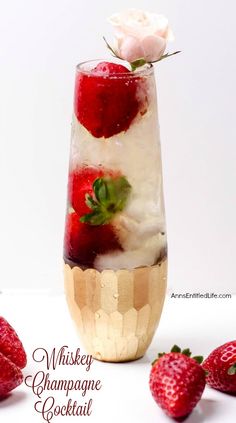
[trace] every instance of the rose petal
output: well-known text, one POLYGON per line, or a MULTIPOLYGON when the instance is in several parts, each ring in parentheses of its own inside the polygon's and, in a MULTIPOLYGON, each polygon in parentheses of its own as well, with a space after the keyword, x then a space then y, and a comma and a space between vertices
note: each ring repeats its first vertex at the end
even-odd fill
POLYGON ((132 62, 138 59, 143 58, 144 54, 140 41, 133 37, 125 37, 127 38, 123 38, 123 40, 119 39, 119 56, 123 59, 131 63, 132 62))
POLYGON ((148 61, 154 61, 159 59, 163 54, 165 50, 167 41, 173 39, 173 35, 168 23, 168 21, 166 17, 162 15, 143 11, 138 9, 129 9, 123 12, 114 14, 109 18, 109 22, 114 26, 116 38, 118 39, 118 44, 119 56, 128 61, 132 62, 143 57, 148 61))
POLYGON ((167 35, 169 25, 168 24, 168 20, 165 16, 158 14, 149 14, 150 25, 152 28, 152 34, 148 34, 151 35, 158 35, 164 38, 166 38, 166 33, 167 35))
POLYGON ((174 34, 171 28, 169 26, 167 30, 166 39, 168 41, 172 41, 172 43, 175 39, 174 34))
POLYGON ((141 45, 144 52, 144 57, 147 62, 152 62, 158 60, 163 54, 165 50, 166 46, 166 41, 164 38, 157 36, 152 35, 146 37, 141 41, 141 45))
POLYGON ((123 12, 114 14, 108 18, 109 23, 110 23, 114 26, 116 33, 133 36, 141 40, 143 37, 156 34, 157 35, 163 36, 167 33, 168 27, 168 21, 166 17, 160 14, 146 12, 138 9, 129 9, 123 12))

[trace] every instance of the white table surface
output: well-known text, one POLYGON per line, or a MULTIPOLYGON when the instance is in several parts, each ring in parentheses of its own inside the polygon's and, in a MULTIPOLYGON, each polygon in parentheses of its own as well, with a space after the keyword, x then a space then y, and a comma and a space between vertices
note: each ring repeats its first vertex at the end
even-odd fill
MULTIPOLYGON (((150 393, 148 383, 151 362, 159 351, 168 351, 174 343, 184 347, 190 347, 195 355, 207 354, 217 346, 227 341, 235 339, 235 324, 236 296, 229 299, 176 299, 167 297, 161 321, 153 342, 146 355, 138 361, 122 364, 113 364, 94 361, 86 377, 92 379, 100 379, 103 385, 101 390, 91 395, 89 391, 84 399, 79 390, 70 396, 79 403, 93 397, 92 414, 88 417, 53 417, 52 422, 69 421, 73 422, 78 420, 94 422, 113 423, 124 422, 147 423, 172 422, 153 401, 150 393)), ((33 362, 32 353, 35 348, 43 347, 50 351, 54 347, 59 348, 64 345, 68 345, 70 351, 75 351, 78 346, 82 349, 73 324, 70 318, 63 295, 53 295, 42 292, 34 293, 13 292, 0 294, 0 315, 4 316, 16 329, 22 340, 28 355, 28 363, 24 371, 24 376, 35 373, 40 370, 46 370, 44 365, 33 362)), ((236 398, 211 389, 206 387, 201 401, 190 416, 185 421, 189 423, 234 423, 236 419, 236 398)), ((24 423, 45 422, 42 416, 34 410, 34 403, 39 400, 26 385, 22 384, 6 399, 0 402, 0 422, 11 423, 21 416, 24 423)), ((49 374, 55 378, 79 379, 85 377, 86 372, 82 366, 61 366, 49 374)), ((57 403, 65 404, 68 400, 63 392, 54 392, 57 403)))

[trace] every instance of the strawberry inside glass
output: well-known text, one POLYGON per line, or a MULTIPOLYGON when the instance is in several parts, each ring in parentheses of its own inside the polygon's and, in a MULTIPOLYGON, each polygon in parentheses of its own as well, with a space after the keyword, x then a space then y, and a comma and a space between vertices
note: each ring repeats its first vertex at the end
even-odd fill
POLYGON ((92 61, 78 65, 76 72, 71 148, 68 184, 68 203, 66 217, 64 245, 64 260, 71 265, 78 265, 83 268, 110 269, 129 269, 157 264, 166 254, 165 216, 163 203, 161 163, 155 82, 152 65, 146 65, 132 72, 124 64, 92 61))

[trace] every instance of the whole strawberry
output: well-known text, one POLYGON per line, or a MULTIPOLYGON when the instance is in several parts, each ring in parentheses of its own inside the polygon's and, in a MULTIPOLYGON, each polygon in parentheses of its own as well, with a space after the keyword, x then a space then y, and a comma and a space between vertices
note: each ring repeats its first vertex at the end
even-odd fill
POLYGON ((70 172, 69 176, 68 185, 68 200, 70 204, 79 216, 80 217, 87 213, 89 213, 91 210, 86 203, 85 199, 87 194, 92 195, 93 191, 93 184, 96 179, 104 176, 104 170, 101 168, 97 168, 90 166, 85 166, 70 172))
POLYGON ((108 169, 97 169, 89 166, 85 166, 70 173, 69 181, 68 198, 69 212, 66 219, 64 242, 64 253, 65 259, 74 262, 83 266, 93 266, 94 261, 98 255, 123 249, 121 245, 112 222, 115 216, 125 208, 131 190, 131 186, 125 176, 120 175, 118 172, 113 172, 108 169))
POLYGON ((93 226, 85 223, 81 223, 77 214, 74 212, 68 214, 66 218, 66 224, 64 240, 64 254, 65 258, 84 266, 92 266, 95 259, 98 254, 104 254, 111 251, 122 250, 121 246, 114 231, 112 226, 109 224, 98 226, 93 226))
POLYGON ((140 87, 144 81, 139 77, 133 75, 127 68, 122 65, 106 62, 101 62, 88 74, 82 71, 78 73, 76 80, 74 106, 75 114, 79 122, 96 138, 109 138, 123 131, 127 131, 135 118, 139 112, 142 114, 146 112, 146 107, 139 93, 140 87))
POLYGON ((4 397, 12 390, 22 383, 23 379, 23 375, 20 369, 25 367, 27 360, 25 351, 21 342, 18 336, 15 331, 12 327, 4 318, 0 316, 0 398, 4 397))
POLYGON ((166 353, 159 354, 158 359, 154 362, 151 370, 149 383, 151 392, 156 402, 170 417, 177 418, 187 416, 193 409, 199 401, 205 388, 205 372, 200 365, 203 358, 201 357, 190 358, 191 353, 189 349, 182 350, 178 347, 174 346, 170 353, 164 354, 166 353))
POLYGON ((0 352, 0 398, 1 398, 5 397, 8 393, 22 383, 23 379, 23 376, 21 370, 10 360, 6 357, 0 352))
POLYGON ((81 219, 93 225, 98 225, 106 223, 111 220, 114 214, 120 211, 125 207, 131 187, 126 178, 117 171, 98 167, 84 166, 70 172, 68 186, 68 203, 81 219), (86 214, 89 219, 85 218, 86 214))
POLYGON ((207 384, 213 388, 225 392, 236 393, 236 340, 224 344, 212 351, 206 360, 202 364, 203 368, 207 371, 207 375, 206 380, 207 384))
POLYGON ((17 334, 13 328, 4 318, 0 316, 0 352, 13 362, 17 366, 20 368, 25 368, 27 360, 25 351, 21 342, 17 334))

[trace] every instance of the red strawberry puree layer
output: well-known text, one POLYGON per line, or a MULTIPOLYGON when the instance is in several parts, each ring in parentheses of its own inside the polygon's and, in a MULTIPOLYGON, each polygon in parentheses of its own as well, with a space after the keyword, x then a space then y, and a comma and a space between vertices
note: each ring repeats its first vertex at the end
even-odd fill
POLYGON ((75 114, 80 123, 96 138, 104 137, 109 138, 118 133, 128 130, 133 120, 136 116, 143 106, 137 95, 138 86, 141 79, 140 77, 135 77, 125 66, 107 62, 100 62, 88 75, 79 70, 76 78, 74 108, 75 114))

